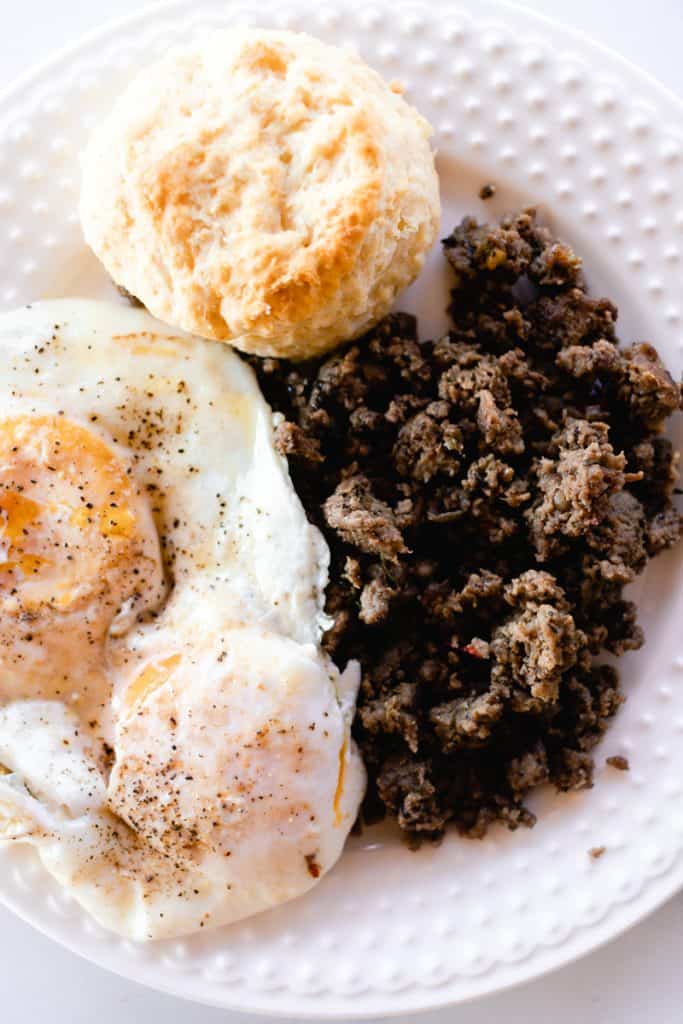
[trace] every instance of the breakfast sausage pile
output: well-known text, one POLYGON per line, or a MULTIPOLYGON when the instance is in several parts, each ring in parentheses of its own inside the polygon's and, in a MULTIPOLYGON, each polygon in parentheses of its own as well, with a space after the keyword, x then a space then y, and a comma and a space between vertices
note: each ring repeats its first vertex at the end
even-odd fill
POLYGON ((546 780, 565 791, 592 785, 592 750, 622 701, 616 669, 595 661, 602 651, 618 655, 643 643, 633 606, 621 593, 654 555, 678 541, 682 520, 672 505, 677 459, 661 428, 681 403, 681 393, 649 343, 620 348, 615 334, 616 308, 607 300, 588 297, 579 259, 525 211, 492 227, 466 218, 443 243, 454 274, 449 335, 435 342, 418 340, 416 320, 406 315, 389 316, 363 338, 322 361, 295 365, 272 359, 254 362, 265 396, 285 418, 276 433, 309 518, 321 527, 333 552, 326 608, 334 622, 324 642, 339 664, 356 657, 364 668, 355 731, 370 777, 363 818, 395 817, 410 841, 439 837, 450 820, 467 836, 481 837, 492 822, 530 826, 536 819, 524 805, 525 793, 546 780))

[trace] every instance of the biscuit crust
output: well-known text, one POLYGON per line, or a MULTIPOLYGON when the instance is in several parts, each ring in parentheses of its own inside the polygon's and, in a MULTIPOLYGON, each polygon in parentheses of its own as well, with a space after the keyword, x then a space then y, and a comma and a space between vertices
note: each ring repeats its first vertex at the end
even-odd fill
POLYGON ((247 352, 299 359, 314 356, 357 334, 386 313, 399 291, 415 278, 437 233, 439 210, 438 186, 427 122, 358 57, 302 34, 248 29, 217 34, 187 49, 175 51, 140 74, 129 86, 106 119, 95 130, 83 158, 81 217, 86 240, 114 279, 165 321, 206 337, 230 342, 247 352))

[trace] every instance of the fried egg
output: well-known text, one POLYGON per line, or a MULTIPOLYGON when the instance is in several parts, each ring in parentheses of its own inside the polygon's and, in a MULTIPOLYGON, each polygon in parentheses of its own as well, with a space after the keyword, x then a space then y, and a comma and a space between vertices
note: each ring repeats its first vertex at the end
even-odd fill
POLYGON ((86 300, 59 300, 0 315, 0 338, 4 359, 0 455, 0 841, 32 843, 49 872, 104 926, 134 940, 172 937, 238 920, 306 892, 338 859, 362 797, 365 773, 349 732, 360 673, 353 663, 342 674, 320 649, 329 552, 320 533, 309 524, 273 441, 273 418, 250 369, 229 349, 170 331, 141 310, 86 300))

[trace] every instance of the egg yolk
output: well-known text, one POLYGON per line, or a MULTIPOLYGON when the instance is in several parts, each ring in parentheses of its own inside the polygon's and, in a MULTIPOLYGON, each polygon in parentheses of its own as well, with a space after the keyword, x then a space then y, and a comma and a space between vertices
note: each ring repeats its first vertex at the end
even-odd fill
POLYGON ((123 602, 140 596, 159 566, 145 563, 158 561, 158 543, 150 517, 123 461, 106 442, 85 426, 60 416, 34 415, 0 419, 0 614, 36 618, 49 612, 51 616, 87 609, 90 628, 98 621, 106 628, 123 602))
POLYGON ((59 415, 27 415, 0 419, 0 702, 22 699, 59 699, 78 709, 84 723, 98 735, 110 727, 110 685, 105 646, 113 627, 125 628, 136 614, 159 604, 165 592, 158 538, 146 495, 139 493, 129 466, 113 446, 88 427, 59 415))
POLYGON ((159 688, 167 682, 173 672, 179 665, 182 659, 181 655, 176 653, 162 659, 148 663, 135 677, 126 689, 123 700, 123 711, 124 715, 132 712, 159 688))

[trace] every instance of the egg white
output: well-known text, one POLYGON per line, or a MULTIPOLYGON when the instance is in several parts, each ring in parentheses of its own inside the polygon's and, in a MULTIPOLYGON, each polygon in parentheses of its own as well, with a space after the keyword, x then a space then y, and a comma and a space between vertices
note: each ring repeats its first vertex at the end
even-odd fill
POLYGON ((0 838, 33 843, 47 868, 105 926, 134 939, 169 937, 233 921, 303 893, 336 862, 358 809, 364 785, 362 764, 349 734, 359 671, 353 666, 342 676, 320 650, 328 552, 322 536, 307 521, 282 459, 272 445, 272 415, 250 370, 229 348, 172 332, 142 311, 102 302, 59 300, 0 315, 0 344, 4 359, 0 429, 0 640, 0 838))

